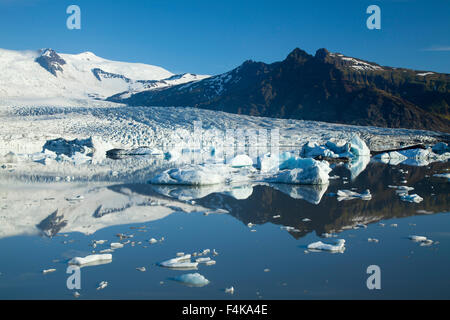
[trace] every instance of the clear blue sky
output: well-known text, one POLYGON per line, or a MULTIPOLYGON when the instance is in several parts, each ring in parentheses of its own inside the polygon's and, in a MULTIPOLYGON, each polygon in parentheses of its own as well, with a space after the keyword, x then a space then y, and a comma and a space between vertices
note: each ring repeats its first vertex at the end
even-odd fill
POLYGON ((161 66, 175 73, 186 72, 205 74, 216 74, 228 71, 248 59, 267 62, 282 60, 294 47, 299 47, 312 54, 320 47, 386 65, 450 73, 450 0, 395 0, 375 1, 357 0, 353 1, 337 0, 333 1, 271 0, 100 0, 0 0, 0 47, 13 50, 36 49, 49 47, 63 53, 75 53, 91 51, 99 56, 114 60, 140 62, 161 66), (71 4, 79 5, 81 9, 82 30, 67 30, 66 25, 66 7, 71 4), (381 7, 381 30, 367 30, 366 25, 366 9, 371 3, 381 7))

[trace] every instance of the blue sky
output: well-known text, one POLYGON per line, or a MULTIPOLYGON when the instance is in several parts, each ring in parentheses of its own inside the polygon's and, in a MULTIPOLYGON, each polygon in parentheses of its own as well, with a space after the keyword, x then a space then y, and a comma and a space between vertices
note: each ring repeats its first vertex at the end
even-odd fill
POLYGON ((116 0, 0 0, 0 47, 17 50, 45 48, 49 47, 63 53, 75 53, 91 51, 99 56, 114 60, 146 63, 161 66, 175 73, 186 72, 205 74, 216 74, 228 71, 248 59, 270 63, 281 60, 297 46, 312 54, 319 48, 324 47, 331 51, 341 53, 386 65, 450 73, 450 0, 396 0, 374 1, 357 0, 353 1, 249 0, 116 0), (81 30, 67 30, 66 25, 66 9, 71 3, 81 7, 81 30), (381 30, 367 30, 366 25, 366 7, 376 3, 381 9, 381 30))

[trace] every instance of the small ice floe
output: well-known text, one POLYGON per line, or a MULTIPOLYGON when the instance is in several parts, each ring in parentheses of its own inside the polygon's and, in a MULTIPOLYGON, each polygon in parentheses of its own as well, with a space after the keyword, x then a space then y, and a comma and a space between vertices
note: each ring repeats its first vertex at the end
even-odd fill
POLYGON ((367 225, 360 223, 356 224, 353 228, 354 229, 367 229, 367 225))
POLYGON ((173 279, 176 281, 188 286, 198 287, 202 287, 210 283, 208 282, 211 282, 202 275, 198 273, 191 273, 189 274, 184 274, 173 279))
POLYGON ((97 289, 97 290, 101 290, 107 287, 108 286, 108 282, 106 281, 101 281, 98 286, 97 289))
POLYGON ((52 273, 56 271, 56 269, 46 269, 41 272, 44 274, 52 273))
POLYGON ((225 291, 224 289, 225 293, 227 293, 233 295, 235 290, 233 286, 229 288, 225 288, 225 291))
POLYGON ((275 219, 279 218, 282 216, 280 215, 276 215, 272 217, 275 219))
POLYGON ((408 202, 421 203, 419 202, 423 201, 423 198, 416 194, 408 195, 410 194, 401 194, 400 196, 400 200, 408 202))
POLYGON ((264 269, 264 272, 270 272, 270 270, 271 269, 268 268, 264 269))
POLYGON ((372 242, 377 243, 379 242, 379 240, 375 238, 368 238, 368 242, 372 242))
POLYGON ((372 198, 371 194, 369 190, 366 190, 362 193, 361 194, 350 190, 338 190, 337 195, 338 198, 336 199, 339 201, 357 199, 365 200, 369 200, 372 198))
POLYGON ((144 267, 138 267, 135 269, 141 272, 145 272, 146 270, 146 268, 144 267))
POLYGON ((202 258, 204 257, 200 258, 197 258, 196 261, 198 263, 205 263, 212 260, 210 259, 212 258, 206 257, 202 258))
POLYGON ((213 249, 212 254, 214 256, 216 256, 220 254, 215 250, 217 249, 213 249))
POLYGON ((413 187, 405 186, 394 186, 390 185, 387 187, 394 189, 396 189, 396 193, 399 194, 406 194, 410 191, 414 190, 414 188, 413 187))
POLYGON ((385 227, 385 224, 383 223, 379 223, 379 224, 381 227, 385 227))
POLYGON ((398 227, 398 224, 397 224, 393 223, 395 224, 390 224, 390 227, 396 227, 394 228, 398 227))
POLYGON ((254 224, 250 222, 250 223, 247 224, 248 227, 251 228, 256 225, 254 224))
POLYGON ((148 241, 150 244, 154 244, 158 242, 159 241, 154 238, 152 238, 148 241))
POLYGON ((121 243, 112 243, 110 245, 112 250, 113 249, 117 249, 122 248, 125 246, 121 243))
POLYGON ((205 249, 202 251, 203 255, 209 254, 210 253, 210 249, 205 249))
POLYGON ((112 249, 105 249, 103 250, 98 251, 102 254, 107 253, 111 253, 115 251, 112 249))
POLYGON ((308 245, 307 249, 311 251, 319 251, 340 252, 344 252, 345 248, 345 240, 343 239, 338 239, 335 245, 331 244, 327 244, 320 241, 312 243, 308 245))
POLYGON ((429 239, 426 237, 424 236, 412 235, 408 237, 411 240, 415 242, 420 243, 420 246, 428 246, 432 244, 433 244, 433 240, 429 239))
POLYGON ((75 291, 73 295, 75 298, 79 298, 81 296, 79 292, 75 291))
POLYGON ((185 255, 185 253, 183 252, 179 252, 175 254, 177 255, 175 256, 180 257, 185 255))
POLYGON ((329 173, 332 171, 327 161, 318 161, 311 158, 305 158, 293 157, 280 164, 280 172, 276 173, 273 177, 268 179, 269 182, 276 183, 292 184, 315 185, 329 184, 329 173))
POLYGON ((167 260, 160 263, 159 264, 160 266, 173 269, 187 269, 185 270, 197 269, 198 265, 198 262, 191 262, 191 256, 192 255, 188 254, 187 255, 167 260))
POLYGON ((69 264, 72 265, 84 266, 93 265, 103 264, 110 263, 112 260, 112 255, 110 254, 96 254, 94 255, 89 255, 83 258, 84 257, 75 257, 69 261, 69 264))
POLYGON ((302 222, 309 222, 312 220, 308 218, 304 218, 303 217, 302 222))
POLYGON ((109 240, 94 240, 93 243, 97 245, 101 245, 107 242, 109 240))

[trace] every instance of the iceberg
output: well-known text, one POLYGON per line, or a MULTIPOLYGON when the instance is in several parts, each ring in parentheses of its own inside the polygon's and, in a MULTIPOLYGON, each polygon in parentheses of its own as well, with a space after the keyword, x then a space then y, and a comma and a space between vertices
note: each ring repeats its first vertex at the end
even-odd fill
POLYGON ((201 185, 209 185, 225 183, 226 177, 229 172, 224 166, 216 165, 218 166, 196 165, 180 168, 170 169, 163 172, 152 179, 150 181, 151 184, 163 184, 186 185, 198 186, 201 185))
POLYGON ((89 255, 83 258, 84 257, 75 257, 68 262, 71 265, 86 266, 91 265, 95 265, 109 263, 112 261, 112 255, 110 254, 95 254, 93 255, 89 255))
POLYGON ((423 198, 416 194, 409 195, 407 194, 400 194, 400 199, 403 201, 409 202, 420 203, 422 200, 423 202, 423 198))
POLYGON ((183 269, 188 270, 193 269, 197 269, 198 265, 198 262, 191 262, 191 256, 192 255, 188 254, 186 255, 164 261, 158 264, 160 265, 160 266, 173 269, 183 269))
POLYGON ((343 239, 337 239, 335 245, 331 244, 327 244, 320 241, 315 242, 308 245, 307 249, 313 251, 317 250, 320 251, 340 252, 343 252, 345 249, 345 240, 343 239))
POLYGON ((313 185, 328 184, 329 180, 329 174, 331 170, 328 162, 315 160, 310 158, 305 159, 297 157, 291 157, 280 165, 281 172, 277 173, 274 177, 270 178, 268 182, 292 184, 300 184, 313 185))

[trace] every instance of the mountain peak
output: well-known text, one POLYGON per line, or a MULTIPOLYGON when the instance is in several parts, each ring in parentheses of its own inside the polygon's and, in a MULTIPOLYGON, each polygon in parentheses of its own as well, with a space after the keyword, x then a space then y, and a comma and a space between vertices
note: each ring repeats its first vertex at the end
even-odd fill
POLYGON ((311 58, 312 56, 305 51, 299 48, 295 48, 287 57, 286 60, 291 61, 299 62, 303 62, 311 58))
POLYGON ((322 61, 326 59, 325 58, 329 55, 329 51, 325 48, 321 48, 317 50, 315 54, 315 58, 322 60, 322 61))
POLYGON ((40 56, 34 60, 45 69, 51 73, 55 76, 57 76, 57 71, 58 71, 62 72, 63 70, 62 65, 66 65, 66 61, 59 56, 53 49, 49 48, 39 50, 39 52, 40 56))

